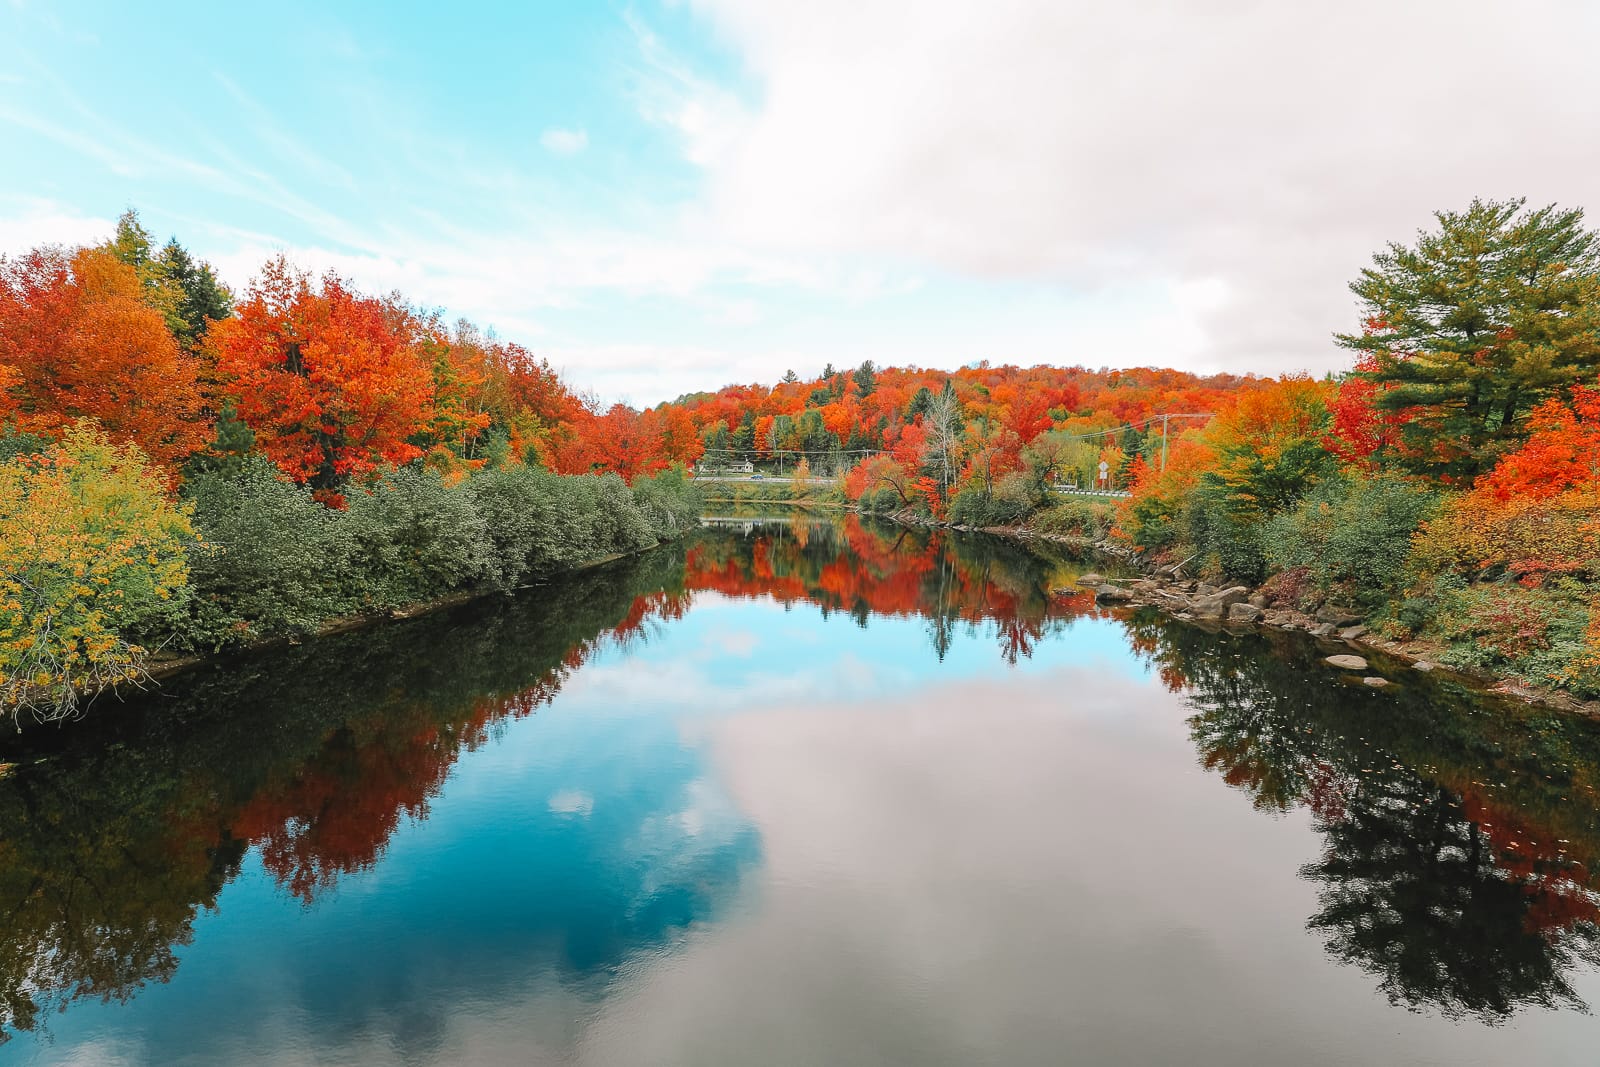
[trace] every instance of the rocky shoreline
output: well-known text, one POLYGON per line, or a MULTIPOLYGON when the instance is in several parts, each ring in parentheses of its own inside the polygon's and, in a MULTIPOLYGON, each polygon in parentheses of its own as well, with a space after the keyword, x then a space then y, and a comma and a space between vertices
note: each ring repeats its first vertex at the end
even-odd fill
POLYGON ((1390 683, 1379 674, 1365 674, 1369 665, 1360 653, 1376 654, 1404 669, 1427 673, 1436 671, 1459 679, 1474 687, 1524 703, 1600 718, 1600 700, 1584 700, 1563 692, 1532 686, 1518 680, 1439 666, 1432 657, 1442 650, 1425 644, 1392 640, 1369 630, 1362 615, 1354 609, 1328 603, 1314 613, 1272 606, 1265 593, 1244 585, 1221 587, 1182 577, 1181 567, 1152 567, 1132 547, 1117 542, 1043 533, 1024 527, 991 527, 976 531, 1022 541, 1049 541, 1141 571, 1139 577, 1117 578, 1085 573, 1078 585, 1095 590, 1097 602, 1107 606, 1154 607, 1190 624, 1233 630, 1271 629, 1302 632, 1324 643, 1324 660, 1331 668, 1363 672, 1362 682, 1376 688, 1390 683))
MULTIPOLYGON (((1271 608, 1265 594, 1245 586, 1219 587, 1198 581, 1182 579, 1169 568, 1152 576, 1133 579, 1111 579, 1093 572, 1080 577, 1077 584, 1093 590, 1100 605, 1152 605, 1183 621, 1210 622, 1229 628, 1267 627, 1285 630, 1301 630, 1316 638, 1339 641, 1358 648, 1369 631, 1354 611, 1326 605, 1313 616, 1296 610, 1271 608)), ((1405 663, 1411 669, 1427 672, 1437 669, 1431 661, 1410 656, 1394 642, 1365 643, 1405 663)), ((1351 654, 1333 654, 1323 658, 1328 665, 1341 669, 1365 672, 1370 667, 1366 658, 1351 654)), ((1390 684, 1381 674, 1362 677, 1364 684, 1375 688, 1390 684)))

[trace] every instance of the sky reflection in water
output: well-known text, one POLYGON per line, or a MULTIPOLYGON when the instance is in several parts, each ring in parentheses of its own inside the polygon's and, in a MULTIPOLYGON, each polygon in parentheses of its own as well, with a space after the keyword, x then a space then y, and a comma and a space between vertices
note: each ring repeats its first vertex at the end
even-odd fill
POLYGON ((541 596, 324 644, 174 684, 158 708, 132 708, 88 755, 75 750, 0 781, 8 899, 22 899, 0 962, 13 1027, 23 1000, 68 1005, 0 1049, 17 1062, 798 1063, 1590 1062, 1596 1025, 1578 1006, 1599 996, 1594 958, 1595 732, 1587 725, 1468 703, 1445 684, 1411 678, 1381 694, 1347 686, 1315 665, 1315 650, 1103 613, 1070 587, 1073 565, 979 542, 849 523, 716 528, 694 545, 555 587, 541 596), (52 832, 36 814, 75 796, 77 836, 52 832), (120 904, 83 904, 89 889, 122 893, 120 904))

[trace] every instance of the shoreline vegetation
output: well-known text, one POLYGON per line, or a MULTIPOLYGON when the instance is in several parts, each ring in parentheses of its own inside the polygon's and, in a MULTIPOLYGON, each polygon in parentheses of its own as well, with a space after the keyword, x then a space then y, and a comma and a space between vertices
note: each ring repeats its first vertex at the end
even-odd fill
MULTIPOLYGON (((1039 512, 1017 525, 977 526, 941 521, 912 509, 882 512, 856 507, 855 512, 904 526, 945 529, 991 536, 1022 545, 1042 542, 1057 545, 1086 560, 1098 559, 1137 572, 1134 576, 1107 576, 1091 571, 1078 578, 1078 586, 1092 592, 1101 606, 1154 609, 1175 620, 1215 632, 1275 631, 1304 634, 1314 639, 1324 655, 1323 662, 1335 670, 1362 671, 1367 664, 1333 662, 1339 657, 1361 652, 1405 669, 1454 677, 1474 690, 1549 709, 1600 719, 1600 698, 1585 699, 1557 688, 1533 684, 1523 677, 1449 663, 1449 646, 1439 641, 1397 639, 1371 628, 1352 608, 1326 604, 1303 611, 1280 598, 1270 581, 1259 587, 1244 585, 1218 586, 1184 573, 1183 567, 1154 562, 1125 541, 1106 535, 1098 538, 1040 527, 1060 523, 1035 524, 1039 512)), ((1107 531, 1115 524, 1115 510, 1107 508, 1101 516, 1107 531)), ((1388 683, 1379 678, 1366 683, 1380 688, 1388 683)))
MULTIPOLYGON (((107 649, 101 674, 68 689, 59 675, 13 695, 13 724, 75 718, 86 703, 120 687, 137 688, 217 657, 363 628, 382 621, 411 618, 489 596, 506 595, 679 539, 696 524, 702 507, 696 486, 678 470, 637 478, 631 487, 615 475, 558 475, 526 466, 479 472, 452 484, 425 467, 389 471, 341 509, 328 509, 306 489, 287 484, 263 463, 252 463, 233 473, 200 475, 189 482, 163 539, 147 535, 138 546, 144 557, 115 574, 119 591, 136 593, 152 558, 174 575, 186 569, 186 582, 154 587, 155 596, 119 598, 116 639, 124 644, 107 649)), ((83 437, 69 434, 62 454, 48 453, 36 466, 45 470, 85 447, 83 437)), ((88 449, 107 449, 88 437, 88 449)))
POLYGON ((314 278, 277 256, 237 294, 174 239, 159 247, 131 210, 104 244, 0 257, 0 709, 16 722, 73 717, 83 695, 138 682, 151 667, 409 611, 458 596, 507 591, 581 564, 672 540, 694 523, 704 503, 836 507, 962 528, 1013 530, 1135 558, 1148 583, 1124 592, 1204 620, 1221 593, 1220 622, 1330 631, 1476 678, 1502 679, 1515 694, 1592 711, 1600 683, 1600 241, 1575 210, 1476 200, 1405 242, 1383 248, 1350 286, 1360 307, 1354 332, 1334 337, 1354 361, 1342 375, 1266 377, 1165 370, 972 364, 950 372, 873 364, 683 395, 643 410, 584 397, 529 351, 392 295, 368 296, 335 273, 314 278))
MULTIPOLYGON (((1025 543, 1040 540, 1056 543, 1087 556, 1098 556, 1141 571, 1138 577, 1120 578, 1088 573, 1079 580, 1104 606, 1152 607, 1179 621, 1213 630, 1301 632, 1315 639, 1331 666, 1343 670, 1363 670, 1363 664, 1331 662, 1334 658, 1353 653, 1379 656, 1415 671, 1453 675, 1486 692, 1546 708, 1600 718, 1600 698, 1583 699, 1558 689, 1531 684, 1523 678, 1465 666, 1448 666, 1450 647, 1445 642, 1396 639, 1371 629, 1356 610, 1330 603, 1309 611, 1290 606, 1273 593, 1270 582, 1258 588, 1242 585, 1221 587, 1187 576, 1170 565, 1154 566, 1121 543, 1039 531, 1029 526, 986 528, 976 531, 1025 543)), ((1386 685, 1380 678, 1367 684, 1386 685)))

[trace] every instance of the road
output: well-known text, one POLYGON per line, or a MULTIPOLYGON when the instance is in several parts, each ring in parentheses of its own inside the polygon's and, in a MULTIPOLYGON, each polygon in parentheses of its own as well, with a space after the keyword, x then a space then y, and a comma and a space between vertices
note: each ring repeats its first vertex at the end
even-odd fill
MULTIPOLYGON (((697 482, 729 482, 763 484, 777 483, 782 484, 793 484, 798 480, 790 476, 764 475, 760 477, 749 475, 696 475, 693 480, 697 482)), ((836 479, 827 477, 812 477, 800 480, 803 484, 826 485, 833 484, 836 479)))

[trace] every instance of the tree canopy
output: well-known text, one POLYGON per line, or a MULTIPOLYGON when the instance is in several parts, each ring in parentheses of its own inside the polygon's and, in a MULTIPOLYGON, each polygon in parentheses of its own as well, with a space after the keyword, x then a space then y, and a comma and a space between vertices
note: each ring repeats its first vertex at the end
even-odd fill
POLYGON ((1419 234, 1415 245, 1389 244, 1350 287, 1362 304, 1362 331, 1338 336, 1339 343, 1368 357, 1356 374, 1376 386, 1375 408, 1402 416, 1394 442, 1397 462, 1411 471, 1465 483, 1485 471, 1527 436, 1527 416, 1539 404, 1600 373, 1600 242, 1583 225, 1583 211, 1549 206, 1528 211, 1521 201, 1474 201, 1463 212, 1436 212, 1437 228, 1419 234))

